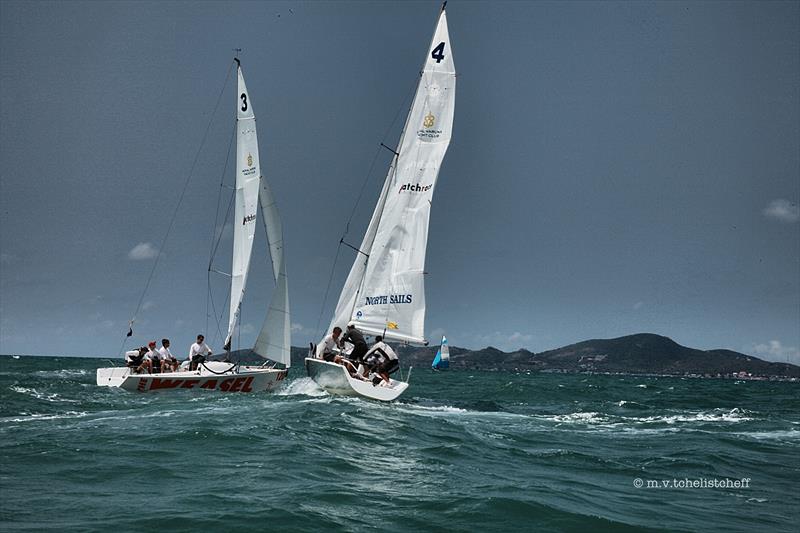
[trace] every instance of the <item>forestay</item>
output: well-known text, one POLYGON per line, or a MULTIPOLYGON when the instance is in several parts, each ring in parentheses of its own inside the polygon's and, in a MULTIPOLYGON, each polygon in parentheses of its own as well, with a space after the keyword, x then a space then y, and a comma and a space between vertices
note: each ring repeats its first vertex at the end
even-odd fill
POLYGON ((456 77, 445 12, 441 11, 423 68, 415 96, 401 136, 397 153, 392 162, 378 202, 356 258, 339 299, 331 326, 343 326, 352 320, 365 334, 381 334, 388 339, 418 343, 424 343, 425 298, 423 277, 431 204, 439 169, 449 144, 453 122, 456 77))

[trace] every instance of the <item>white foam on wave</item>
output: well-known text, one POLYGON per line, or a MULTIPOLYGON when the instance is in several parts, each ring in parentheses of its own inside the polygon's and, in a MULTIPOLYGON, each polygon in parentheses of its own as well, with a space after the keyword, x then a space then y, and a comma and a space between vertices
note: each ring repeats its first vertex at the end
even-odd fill
POLYGON ((559 423, 586 423, 590 424, 601 423, 605 423, 609 420, 601 414, 597 412, 577 412, 561 415, 556 415, 549 417, 544 417, 547 419, 559 423))
POLYGON ((743 436, 758 440, 778 440, 783 441, 787 440, 796 441, 800 440, 800 430, 788 429, 790 430, 763 431, 759 432, 734 432, 733 435, 743 436))
POLYGON ((59 370, 44 370, 33 373, 38 376, 45 377, 49 377, 64 378, 71 377, 84 376, 89 375, 89 371, 85 369, 63 369, 59 370))
MULTIPOLYGON (((677 430, 695 423, 738 423, 753 420, 745 411, 735 408, 730 410, 718 409, 709 411, 640 417, 608 415, 597 412, 578 412, 537 417, 542 420, 559 424, 589 425, 593 428, 611 428, 636 431, 646 431, 648 426, 667 425, 671 428, 656 428, 652 431, 662 431, 670 429, 677 430)), ((623 406, 632 402, 621 400, 618 405, 623 406)))
POLYGON ((288 396, 301 395, 317 397, 324 396, 328 394, 321 388, 309 377, 305 377, 301 378, 298 378, 288 383, 279 390, 275 392, 276 395, 281 396, 288 396))
POLYGON ((0 420, 2 423, 15 422, 27 422, 44 421, 61 419, 82 418, 88 415, 88 412, 80 411, 67 411, 69 412, 58 414, 31 414, 29 415, 25 414, 14 417, 5 418, 0 420))
POLYGON ((670 415, 665 415, 637 418, 630 419, 643 423, 664 423, 669 424, 699 422, 725 422, 736 423, 754 420, 753 418, 746 416, 743 411, 737 408, 730 409, 732 410, 716 409, 709 411, 704 411, 693 413, 670 415))
POLYGON ((27 388, 14 385, 8 388, 21 394, 25 394, 34 398, 51 402, 66 403, 81 403, 77 400, 69 399, 60 397, 57 393, 46 393, 38 391, 33 388, 27 388))
POLYGON ((440 406, 427 406, 410 404, 402 403, 398 403, 398 405, 402 405, 409 411, 437 412, 440 413, 454 413, 463 414, 471 412, 465 409, 446 405, 440 406))

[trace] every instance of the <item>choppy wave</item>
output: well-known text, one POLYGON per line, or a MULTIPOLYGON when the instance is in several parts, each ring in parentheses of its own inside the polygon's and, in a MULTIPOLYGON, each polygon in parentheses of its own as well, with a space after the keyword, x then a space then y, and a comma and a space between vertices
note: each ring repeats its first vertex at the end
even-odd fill
POLYGON ((386 404, 327 395, 297 368, 274 394, 230 395, 192 391, 147 395, 94 386, 94 369, 106 362, 28 357, 14 363, 16 372, 0 373, 0 469, 5 490, 0 512, 4 530, 225 530, 270 528, 297 531, 626 531, 658 530, 703 531, 710 525, 725 531, 792 531, 799 517, 789 502, 797 485, 790 465, 800 453, 800 386, 786 383, 751 383, 742 388, 733 382, 606 376, 439 372, 416 372, 411 388, 396 402, 386 404), (719 478, 752 478, 750 489, 654 491, 635 487, 635 480, 719 478), (108 509, 130 509, 131 495, 146 494, 149 503, 133 512, 109 513, 108 509))

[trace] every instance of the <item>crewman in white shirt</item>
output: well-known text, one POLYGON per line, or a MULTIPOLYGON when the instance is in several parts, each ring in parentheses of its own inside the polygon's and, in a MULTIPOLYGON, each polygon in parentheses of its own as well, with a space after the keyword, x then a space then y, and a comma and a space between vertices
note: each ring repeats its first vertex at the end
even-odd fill
POLYGON ((211 355, 212 352, 208 345, 204 342, 205 337, 201 333, 197 337, 197 341, 191 345, 188 358, 190 362, 190 370, 196 370, 199 364, 205 361, 207 357, 211 355))

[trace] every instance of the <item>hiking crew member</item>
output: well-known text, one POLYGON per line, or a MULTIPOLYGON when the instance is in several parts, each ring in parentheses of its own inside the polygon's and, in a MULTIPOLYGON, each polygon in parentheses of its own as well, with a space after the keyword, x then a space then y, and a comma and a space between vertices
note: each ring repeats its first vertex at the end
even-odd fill
POLYGON ((338 362, 334 360, 338 357, 337 356, 334 350, 337 348, 341 348, 341 344, 338 338, 341 336, 342 330, 340 327, 336 326, 329 335, 328 335, 317 345, 315 353, 316 358, 331 362, 338 362))
POLYGON ((387 385, 391 383, 389 375, 399 369, 399 360, 395 351, 387 344, 383 341, 383 337, 379 335, 375 337, 376 342, 364 357, 365 365, 373 372, 381 377, 373 379, 373 385, 379 384, 381 380, 385 381, 387 385))

